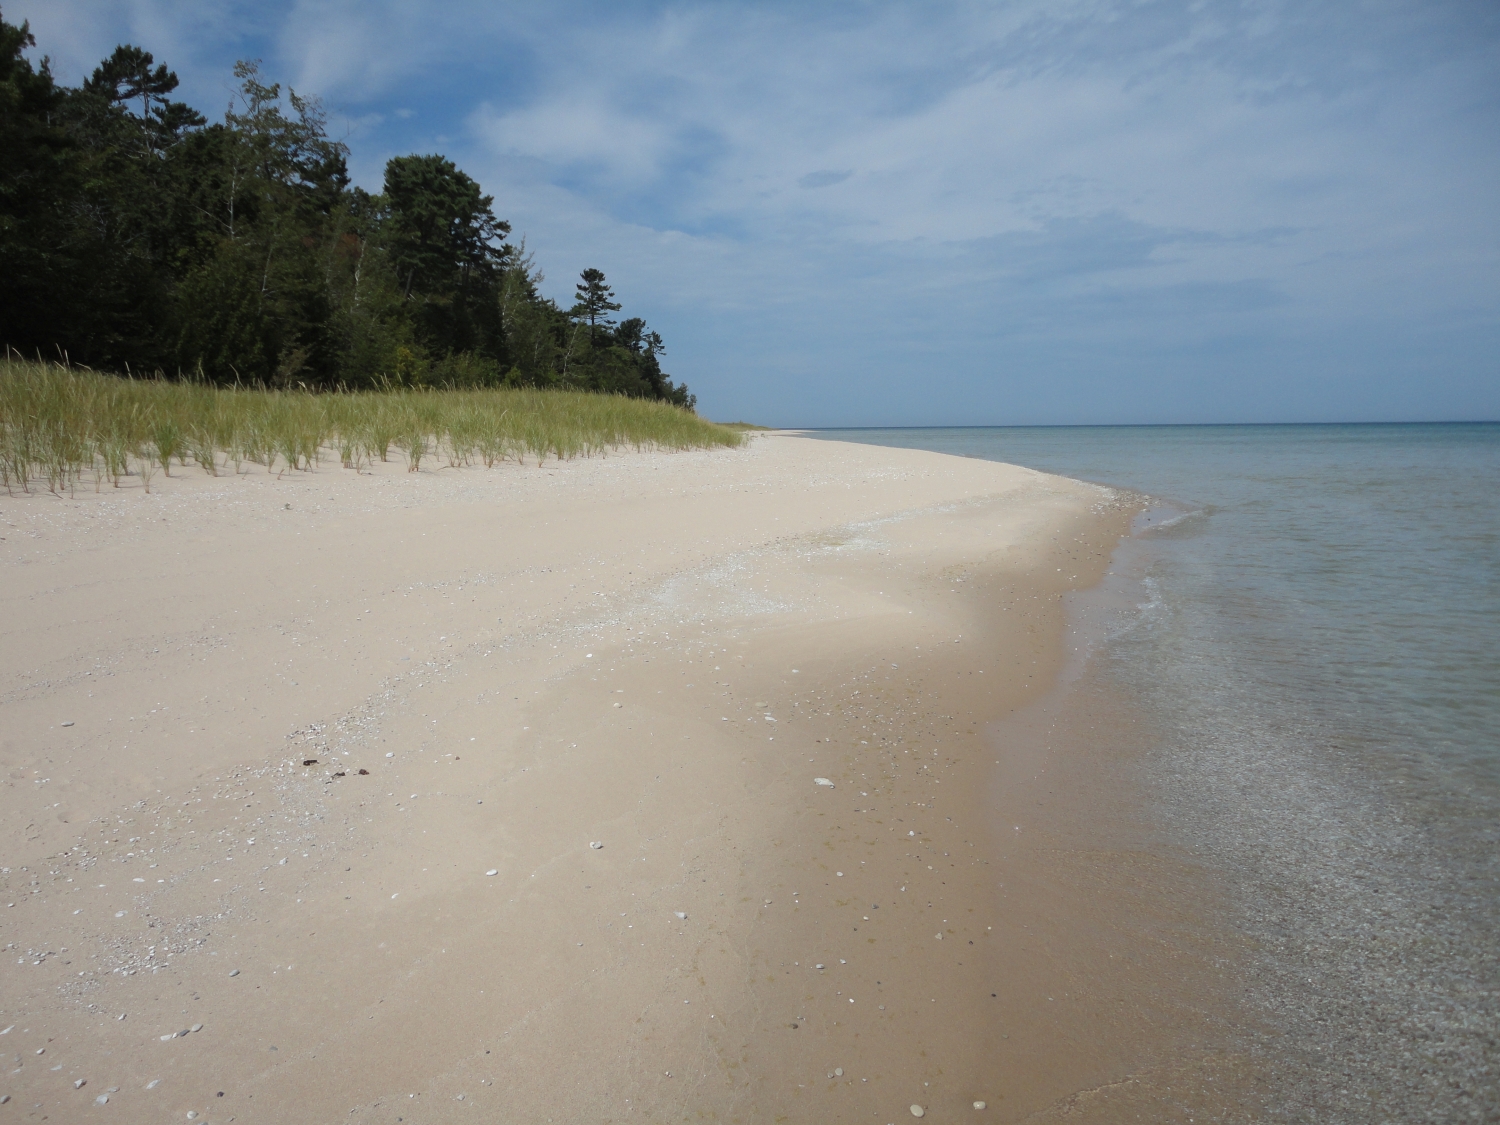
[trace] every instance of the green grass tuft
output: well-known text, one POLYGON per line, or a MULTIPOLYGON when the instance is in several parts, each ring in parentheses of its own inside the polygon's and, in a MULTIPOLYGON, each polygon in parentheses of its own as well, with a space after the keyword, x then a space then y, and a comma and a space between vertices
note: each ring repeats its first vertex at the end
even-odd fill
POLYGON ((739 446, 745 437, 734 429, 709 423, 685 409, 660 402, 579 392, 530 389, 408 390, 332 394, 215 387, 192 383, 128 379, 47 363, 9 358, 0 361, 0 482, 11 493, 44 484, 51 492, 71 491, 87 478, 96 490, 135 474, 147 488, 157 468, 170 476, 172 459, 217 475, 219 454, 237 473, 245 463, 264 465, 268 472, 309 471, 327 454, 350 468, 388 459, 394 447, 414 472, 427 456, 457 467, 481 461, 488 467, 509 460, 586 457, 621 448, 675 450, 739 446))

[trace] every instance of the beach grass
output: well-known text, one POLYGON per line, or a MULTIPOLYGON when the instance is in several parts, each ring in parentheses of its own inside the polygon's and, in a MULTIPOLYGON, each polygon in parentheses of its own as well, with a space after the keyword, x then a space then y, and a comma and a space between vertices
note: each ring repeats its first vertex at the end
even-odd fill
POLYGON ((55 493, 115 486, 134 475, 148 488, 156 470, 168 476, 192 466, 214 475, 259 466, 269 472, 308 471, 328 460, 356 469, 399 456, 413 472, 426 463, 453 467, 587 457, 621 449, 681 450, 739 446, 744 434, 703 420, 688 410, 660 402, 579 392, 526 389, 460 390, 392 390, 350 393, 231 388, 156 379, 129 379, 57 364, 10 357, 0 361, 0 481, 10 494, 44 488, 55 493))

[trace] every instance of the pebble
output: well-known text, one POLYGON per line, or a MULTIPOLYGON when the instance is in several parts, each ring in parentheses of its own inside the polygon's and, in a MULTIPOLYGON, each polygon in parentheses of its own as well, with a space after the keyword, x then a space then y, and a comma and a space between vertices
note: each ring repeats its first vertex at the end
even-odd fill
POLYGON ((943 934, 939 933, 935 935, 936 940, 943 941, 943 934))
POLYGON ((230 971, 229 976, 232 977, 239 976, 240 972, 239 968, 234 970, 230 971))
POLYGON ((925 1116, 925 1109, 920 1105, 914 1104, 910 1106, 911 1115, 917 1118, 921 1118, 925 1116))
POLYGON ((830 779, 822 777, 817 777, 813 779, 815 784, 822 787, 835 787, 833 782, 830 779))
POLYGON ((101 1094, 96 1097, 95 1102, 96 1105, 104 1105, 108 1103, 109 1099, 108 1094, 101 1094))
POLYGON ((190 1028, 191 1032, 195 1033, 201 1031, 204 1025, 201 1023, 196 1023, 190 1028))
POLYGON ((83 1087, 86 1083, 86 1079, 77 1079, 74 1083, 75 1090, 83 1087))
POLYGON ((160 1082, 160 1079, 154 1079, 146 1085, 145 1089, 148 1090, 154 1089, 160 1082))
POLYGON ((842 1067, 836 1067, 833 1072, 835 1077, 842 1077, 844 1073, 842 1067))
POLYGON ((191 1120, 195 1120, 198 1116, 197 1111, 188 1111, 186 1115, 187 1119, 191 1120))
POLYGON ((675 910, 674 915, 680 920, 686 920, 687 916, 686 912, 676 911, 675 910))
POLYGON ((11 1096, 7 1094, 3 1095, 0 1095, 0 1104, 5 1104, 9 1102, 11 1096))
POLYGON ((976 1110, 982 1110, 986 1109, 986 1102, 982 1100, 977 1100, 973 1102, 973 1108, 976 1110))
POLYGON ((597 850, 602 849, 603 845, 602 841, 592 841, 589 845, 591 849, 597 850))
POLYGON ((74 725, 74 721, 66 721, 61 724, 61 726, 66 727, 71 727, 74 725))
POLYGON ((498 874, 497 869, 490 869, 485 872, 487 877, 492 877, 498 874))

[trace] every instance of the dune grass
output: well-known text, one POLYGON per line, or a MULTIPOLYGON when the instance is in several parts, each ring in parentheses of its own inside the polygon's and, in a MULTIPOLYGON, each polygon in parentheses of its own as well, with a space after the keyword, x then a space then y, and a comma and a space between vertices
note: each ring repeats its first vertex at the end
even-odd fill
POLYGON ((665 403, 577 392, 518 389, 476 390, 405 390, 341 393, 226 388, 179 382, 127 379, 49 363, 9 358, 0 361, 0 481, 10 493, 45 488, 55 493, 119 484, 134 475, 148 488, 156 471, 169 476, 192 465, 212 475, 260 466, 270 472, 306 471, 334 457, 347 469, 399 458, 414 472, 427 462, 457 466, 592 456, 619 448, 678 450, 740 445, 744 436, 665 403))

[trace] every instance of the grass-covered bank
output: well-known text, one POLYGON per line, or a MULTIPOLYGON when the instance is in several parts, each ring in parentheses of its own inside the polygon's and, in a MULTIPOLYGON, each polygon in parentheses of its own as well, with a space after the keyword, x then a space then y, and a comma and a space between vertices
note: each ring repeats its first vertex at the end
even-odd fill
POLYGON ((128 379, 10 357, 0 362, 0 480, 10 493, 42 487, 55 492, 119 485, 126 476, 138 476, 149 489, 152 476, 195 465, 213 475, 260 466, 269 471, 306 470, 327 459, 351 468, 398 458, 414 471, 428 458, 454 466, 595 455, 616 448, 676 450, 740 445, 743 436, 668 403, 588 393, 527 389, 396 391, 337 393, 226 388, 179 382, 128 379))

